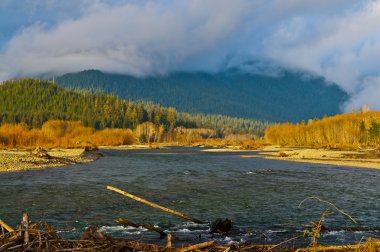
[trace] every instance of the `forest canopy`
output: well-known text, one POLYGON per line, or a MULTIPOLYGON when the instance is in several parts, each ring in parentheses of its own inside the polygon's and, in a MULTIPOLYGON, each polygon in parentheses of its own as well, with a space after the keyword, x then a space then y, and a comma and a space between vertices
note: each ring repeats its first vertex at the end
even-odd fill
POLYGON ((341 107, 348 99, 348 95, 335 84, 328 83, 322 78, 306 73, 291 72, 284 70, 276 76, 254 74, 238 68, 228 68, 216 73, 198 72, 175 72, 165 75, 156 75, 141 77, 135 77, 128 75, 105 73, 95 70, 90 70, 68 74, 54 78, 60 86, 90 90, 100 90, 116 95, 121 98, 137 101, 150 101, 168 107, 174 107, 180 111, 190 113, 221 114, 234 117, 250 118, 278 122, 296 122, 326 115, 334 115, 342 112, 341 107))

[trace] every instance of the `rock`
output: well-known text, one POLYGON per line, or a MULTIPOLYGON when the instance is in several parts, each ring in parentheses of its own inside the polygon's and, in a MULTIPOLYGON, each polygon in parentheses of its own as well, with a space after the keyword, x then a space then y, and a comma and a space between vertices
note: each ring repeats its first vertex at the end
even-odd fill
POLYGON ((84 151, 94 151, 98 150, 98 147, 94 145, 90 146, 86 146, 84 147, 84 151))
POLYGON ((88 158, 96 160, 97 159, 104 156, 105 155, 101 152, 97 151, 98 149, 97 147, 93 148, 94 147, 85 147, 80 157, 84 158, 88 158))
POLYGON ((223 221, 221 218, 217 218, 212 224, 211 229, 211 233, 224 233, 229 232, 232 228, 232 221, 227 218, 223 221))
POLYGON ((85 230, 85 232, 82 237, 82 240, 102 241, 108 240, 110 238, 103 232, 96 229, 98 228, 91 226, 85 230))
POLYGON ((279 152, 278 155, 280 157, 288 157, 289 155, 284 152, 279 152))

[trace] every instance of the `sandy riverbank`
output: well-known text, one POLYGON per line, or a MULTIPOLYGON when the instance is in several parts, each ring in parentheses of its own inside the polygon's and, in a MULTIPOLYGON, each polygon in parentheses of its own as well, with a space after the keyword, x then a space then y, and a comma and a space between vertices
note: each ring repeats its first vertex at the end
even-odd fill
POLYGON ((101 149, 107 149, 122 150, 126 150, 133 149, 131 150, 146 149, 159 149, 167 147, 165 146, 169 146, 171 145, 157 144, 152 145, 144 144, 132 144, 134 145, 129 145, 111 146, 102 146, 98 147, 101 149))
MULTIPOLYGON (((229 146, 229 148, 217 148, 201 150, 207 152, 252 152, 250 153, 239 155, 244 158, 262 158, 311 163, 328 164, 342 166, 348 166, 370 168, 380 169, 380 150, 366 149, 357 151, 343 150, 320 149, 292 147, 266 146, 262 149, 258 150, 242 150, 235 146, 229 146)), ((48 159, 37 157, 31 154, 31 150, 18 150, 14 149, 6 150, 0 150, 0 172, 7 172, 28 170, 62 166, 95 161, 102 155, 97 151, 85 151, 82 149, 65 149, 59 148, 48 150, 48 154, 52 157, 48 159)), ((126 145, 128 146, 102 147, 100 149, 119 149, 123 150, 130 149, 147 149, 152 147, 148 145, 126 145)), ((173 145, 161 144, 153 147, 164 148, 173 145)))
POLYGON ((224 148, 219 148, 205 149, 201 151, 206 152, 210 152, 214 153, 225 152, 252 152, 252 150, 241 149, 239 146, 228 146, 224 148))
MULTIPOLYGON (((300 162, 324 164, 328 164, 342 166, 348 166, 368 168, 380 169, 380 154, 379 150, 371 149, 365 149, 356 151, 346 150, 319 149, 307 148, 287 147, 271 146, 267 146, 257 152, 262 155, 266 158, 270 159, 285 160, 295 162, 300 162)), ((259 155, 241 155, 242 157, 249 158, 255 158, 259 155)))
POLYGON ((85 151, 82 149, 60 149, 54 149, 48 150, 48 154, 52 157, 50 158, 40 158, 32 155, 30 150, 18 150, 14 149, 8 150, 0 150, 0 172, 8 172, 29 170, 34 169, 38 169, 50 167, 56 167, 69 165, 81 163, 91 162, 96 160, 102 155, 96 151, 85 151))

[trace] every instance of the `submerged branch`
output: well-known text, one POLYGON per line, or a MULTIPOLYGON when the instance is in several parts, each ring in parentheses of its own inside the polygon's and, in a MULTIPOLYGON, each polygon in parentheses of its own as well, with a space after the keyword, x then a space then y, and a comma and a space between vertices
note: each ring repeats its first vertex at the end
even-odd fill
POLYGON ((344 211, 340 209, 332 203, 328 201, 322 199, 316 196, 310 196, 312 197, 308 197, 301 201, 298 207, 300 208, 303 203, 308 200, 316 200, 323 203, 327 204, 331 206, 338 211, 338 212, 347 217, 354 223, 358 225, 360 224, 348 214, 344 212, 344 211))

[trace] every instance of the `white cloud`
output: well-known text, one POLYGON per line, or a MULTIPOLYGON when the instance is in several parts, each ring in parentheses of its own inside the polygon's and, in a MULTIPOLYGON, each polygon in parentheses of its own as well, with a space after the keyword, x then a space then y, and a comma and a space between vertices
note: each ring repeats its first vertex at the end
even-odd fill
POLYGON ((348 11, 342 15, 336 16, 323 20, 319 19, 317 23, 309 17, 303 16, 291 17, 279 24, 269 38, 266 38, 267 45, 265 54, 275 60, 279 60, 283 64, 305 69, 324 76, 329 80, 337 83, 345 90, 353 95, 353 100, 345 107, 348 111, 353 104, 358 105, 359 101, 369 105, 374 109, 380 109, 380 99, 375 98, 376 92, 368 92, 375 89, 374 83, 362 80, 369 76, 380 76, 380 25, 380 2, 376 1, 371 1, 362 8, 348 11))
POLYGON ((204 2, 200 0, 177 1, 177 2, 169 6, 163 3, 153 2, 147 2, 141 5, 127 3, 120 6, 111 6, 99 3, 89 9, 89 13, 78 19, 67 19, 52 28, 37 24, 25 29, 11 40, 0 61, 0 70, 3 74, 11 71, 24 75, 48 72, 61 72, 74 71, 91 68, 95 68, 113 72, 128 73, 139 75, 156 72, 160 73, 168 71, 188 58, 203 53, 217 44, 227 36, 237 27, 249 5, 247 0, 238 0, 231 6, 228 0, 215 0, 204 2))
POLYGON ((352 108, 353 107, 357 109, 361 108, 364 105, 369 105, 370 109, 376 108, 375 109, 379 110, 379 105, 378 107, 379 102, 380 92, 380 76, 375 76, 377 77, 371 77, 364 80, 361 83, 363 87, 362 89, 357 91, 354 95, 352 100, 347 104, 346 103, 347 111, 350 107, 352 108))

